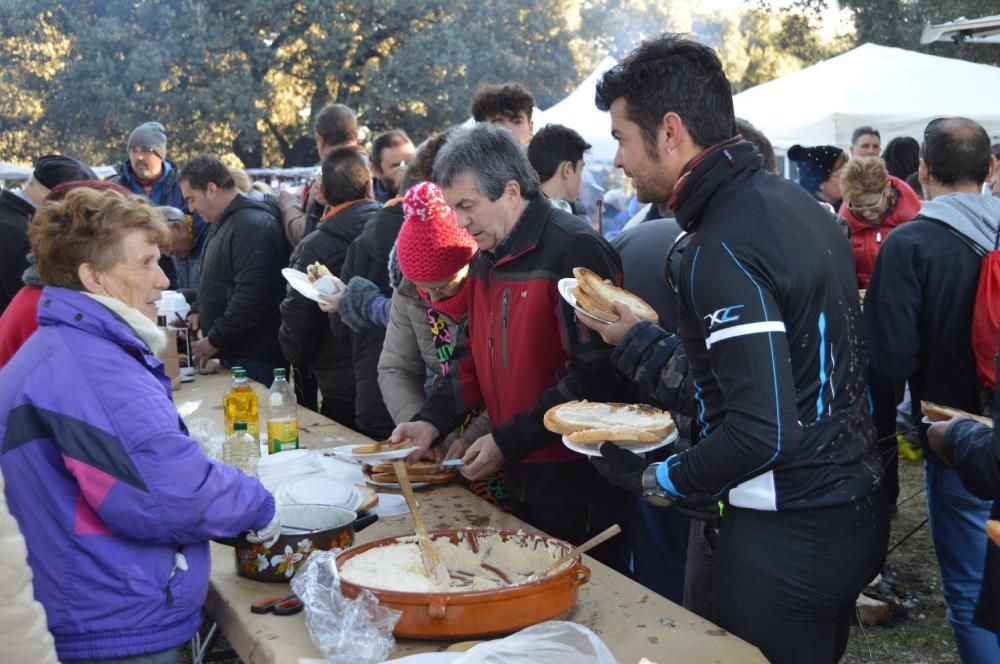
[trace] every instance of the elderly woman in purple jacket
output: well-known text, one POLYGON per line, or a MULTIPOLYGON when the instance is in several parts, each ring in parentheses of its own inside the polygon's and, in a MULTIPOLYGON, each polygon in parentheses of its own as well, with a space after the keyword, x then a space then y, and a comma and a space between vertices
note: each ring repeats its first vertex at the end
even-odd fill
POLYGON ((39 328, 0 373, 0 467, 7 481, 5 494, 27 542, 37 599, 44 605, 60 661, 175 662, 177 646, 189 640, 199 627, 210 569, 208 540, 249 530, 256 541, 272 539, 278 531, 274 500, 258 481, 235 469, 209 460, 187 431, 172 402, 170 382, 154 353, 165 346, 165 338, 155 324, 155 302, 169 282, 158 265, 158 246, 169 238, 166 226, 144 199, 80 188, 58 203, 46 203, 37 211, 29 234, 39 273, 47 284, 39 303, 39 328))

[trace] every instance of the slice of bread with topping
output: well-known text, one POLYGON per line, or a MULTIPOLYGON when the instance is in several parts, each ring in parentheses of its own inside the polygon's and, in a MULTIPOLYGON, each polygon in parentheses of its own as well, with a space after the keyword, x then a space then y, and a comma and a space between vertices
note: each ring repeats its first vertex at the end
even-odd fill
MULTIPOLYGON (((619 317, 614 311, 613 302, 619 301, 627 305, 637 317, 657 323, 659 319, 655 310, 641 298, 626 290, 606 282, 597 274, 587 268, 575 267, 573 273, 576 279, 578 288, 592 301, 596 301, 603 311, 613 314, 613 320, 617 321, 619 317)), ((580 296, 573 292, 581 307, 590 311, 586 304, 580 302, 580 296)), ((603 317, 608 317, 607 313, 603 314, 596 309, 593 313, 603 317)))
POLYGON ((653 443, 666 439, 676 428, 669 412, 643 404, 589 402, 584 400, 567 402, 551 408, 545 414, 543 420, 547 430, 564 435, 571 441, 577 443, 598 443, 609 440, 625 442, 653 443))
POLYGON ((946 421, 958 417, 966 417, 992 428, 993 424, 992 419, 981 415, 977 415, 958 409, 942 405, 927 401, 921 401, 921 410, 926 417, 933 421, 946 421))

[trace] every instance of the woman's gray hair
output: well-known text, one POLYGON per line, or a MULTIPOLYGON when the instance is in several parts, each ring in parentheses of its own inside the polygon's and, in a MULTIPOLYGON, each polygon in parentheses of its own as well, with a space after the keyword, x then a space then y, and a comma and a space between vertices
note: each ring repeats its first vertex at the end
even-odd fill
POLYGON ((508 182, 514 181, 519 184, 522 198, 533 198, 539 190, 539 179, 522 147, 518 145, 509 131, 501 126, 485 123, 479 123, 470 127, 461 127, 453 131, 435 159, 432 180, 441 187, 448 187, 460 176, 467 173, 476 178, 478 190, 492 202, 500 198, 508 182))

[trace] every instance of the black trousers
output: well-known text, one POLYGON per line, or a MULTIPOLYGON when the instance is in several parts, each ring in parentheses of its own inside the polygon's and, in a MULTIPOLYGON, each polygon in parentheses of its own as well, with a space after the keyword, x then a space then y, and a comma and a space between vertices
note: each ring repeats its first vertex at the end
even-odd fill
POLYGON ((552 536, 577 546, 616 523, 622 527, 623 532, 589 551, 589 555, 623 574, 631 576, 626 559, 628 535, 627 495, 621 499, 587 504, 552 505, 527 504, 511 499, 511 512, 520 519, 552 536))
POLYGON ((896 408, 903 396, 905 385, 885 383, 873 378, 869 385, 873 406, 873 420, 876 430, 879 454, 883 464, 884 474, 882 483, 889 505, 894 506, 898 500, 899 490, 898 463, 899 465, 898 446, 896 435, 896 408))
POLYGON ((850 622, 857 595, 883 567, 888 536, 888 521, 884 493, 878 490, 871 496, 846 506, 802 511, 767 512, 727 506, 723 515, 715 563, 716 616, 718 625, 758 647, 769 661, 776 664, 837 663, 846 650, 850 622))
POLYGON ((357 430, 355 416, 355 401, 339 399, 323 395, 322 402, 319 411, 321 415, 335 421, 340 424, 353 430, 357 430))

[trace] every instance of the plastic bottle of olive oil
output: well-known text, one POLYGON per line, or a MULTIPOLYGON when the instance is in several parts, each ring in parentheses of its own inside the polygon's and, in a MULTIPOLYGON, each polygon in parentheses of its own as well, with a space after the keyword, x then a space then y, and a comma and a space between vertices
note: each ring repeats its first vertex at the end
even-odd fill
POLYGON ((267 415, 268 454, 299 448, 298 423, 296 409, 296 400, 294 392, 286 379, 286 369, 277 367, 274 371, 274 380, 268 394, 267 415))
POLYGON ((227 438, 233 434, 235 422, 244 422, 247 426, 247 433, 259 442, 259 406, 257 396, 247 378, 245 370, 240 367, 232 367, 233 383, 224 396, 225 429, 227 438))

